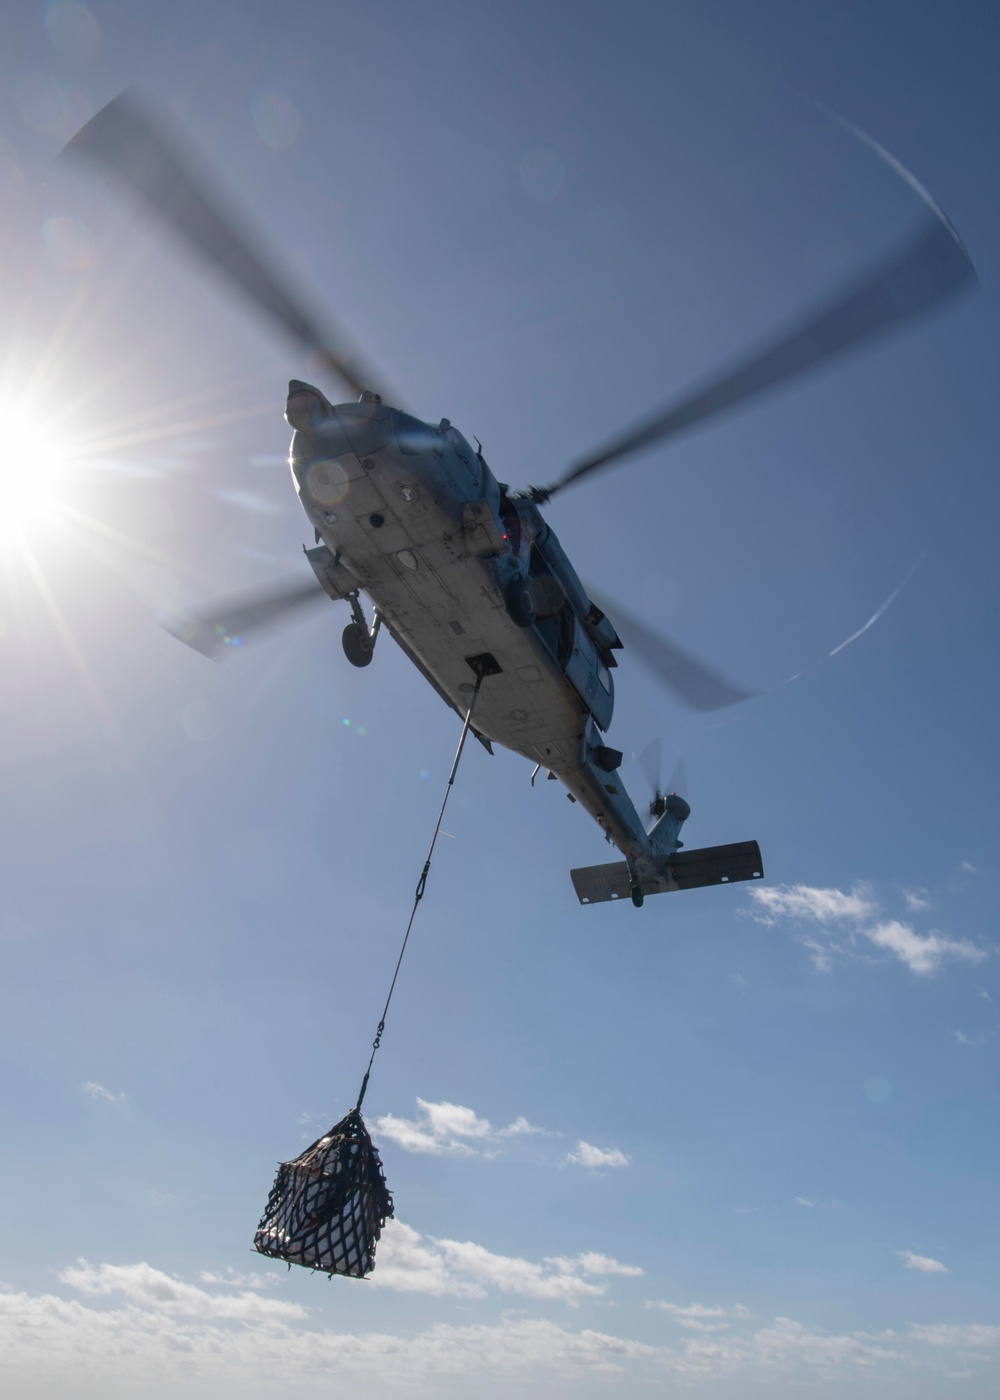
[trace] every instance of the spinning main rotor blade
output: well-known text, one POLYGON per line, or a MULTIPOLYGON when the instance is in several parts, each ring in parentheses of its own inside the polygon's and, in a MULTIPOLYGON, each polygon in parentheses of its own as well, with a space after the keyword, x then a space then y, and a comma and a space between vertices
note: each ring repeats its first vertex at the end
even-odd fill
POLYGON ((700 712, 710 712, 752 698, 754 693, 735 685, 707 664, 676 644, 667 640, 625 611, 619 604, 599 597, 588 587, 587 591, 592 600, 611 620, 626 648, 632 650, 658 678, 687 706, 700 712))
POLYGON ((662 800, 669 795, 677 795, 686 800, 690 797, 687 767, 683 755, 679 755, 668 783, 664 786, 662 776, 662 739, 656 736, 636 757, 651 794, 650 809, 650 816, 660 816, 665 808, 662 800))
POLYGON ((934 219, 925 223, 918 236, 884 263, 835 299, 726 372, 572 466, 551 487, 534 489, 535 498, 543 501, 558 490, 641 449, 666 440, 801 375, 830 359, 928 310, 977 278, 971 260, 950 224, 936 209, 934 219))
POLYGON ((127 90, 98 112, 67 144, 62 155, 87 157, 110 169, 146 201, 177 235, 227 278, 250 302, 276 322, 297 344, 313 353, 356 393, 379 388, 375 379, 338 337, 327 337, 248 230, 249 220, 227 210, 213 177, 201 174, 161 116, 133 92, 127 90))
POLYGON ((659 736, 648 743, 636 758, 651 791, 658 796, 662 791, 662 740, 659 736))
POLYGON ((327 594, 315 582, 279 590, 250 599, 244 597, 212 608, 210 613, 196 615, 170 610, 161 617, 161 624, 171 635, 206 656, 216 660, 225 648, 241 647, 246 636, 317 600, 327 598, 327 594))
POLYGON ((690 785, 686 762, 683 755, 679 755, 673 770, 666 790, 668 794, 673 793, 687 799, 690 795, 690 785))

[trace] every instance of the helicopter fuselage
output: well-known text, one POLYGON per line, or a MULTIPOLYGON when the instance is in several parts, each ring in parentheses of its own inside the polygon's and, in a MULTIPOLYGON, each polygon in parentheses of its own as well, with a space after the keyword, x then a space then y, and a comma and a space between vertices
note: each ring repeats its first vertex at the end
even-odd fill
POLYGON ((377 627, 388 631, 448 705, 465 717, 480 670, 485 674, 473 717, 478 738, 511 749, 556 776, 630 862, 642 865, 668 855, 680 842, 652 842, 616 770, 622 757, 602 740, 614 712, 613 652, 622 646, 611 624, 590 601, 555 536, 530 498, 509 497, 482 457, 446 419, 434 427, 374 400, 335 406, 313 387, 292 381, 286 416, 294 431, 289 457, 296 488, 320 546, 307 552, 322 585, 332 597, 353 600, 363 591, 374 605, 377 627))
MULTIPOLYGON (((588 596, 536 505, 570 485, 765 394, 976 284, 975 269, 953 227, 920 183, 870 137, 844 123, 922 196, 926 211, 914 236, 835 298, 571 466, 549 485, 512 497, 447 419, 434 427, 388 407, 367 387, 379 382, 350 349, 322 329, 309 302, 302 300, 182 152, 150 105, 127 91, 98 111, 65 147, 114 171, 179 237, 278 327, 362 398, 336 408, 312 386, 292 380, 286 416, 295 431, 291 452, 293 477, 318 541, 307 553, 319 582, 332 598, 350 602, 352 618, 343 638, 348 660, 365 666, 379 629, 387 629, 448 705, 468 717, 477 680, 483 683, 474 715, 477 735, 526 756, 558 777, 626 856, 625 863, 571 871, 580 902, 601 902, 629 894, 640 905, 646 893, 763 877, 756 842, 680 853, 679 829, 690 812, 682 797, 657 791, 649 811, 659 819, 648 835, 616 772, 622 756, 602 742, 613 713, 612 654, 621 644, 614 628, 588 596), (377 615, 370 631, 359 600, 362 591, 371 598, 377 615)), ((682 649, 652 636, 641 624, 631 630, 634 650, 652 663, 675 694, 699 710, 713 710, 749 697, 682 649)), ((240 639, 239 623, 262 624, 316 596, 297 587, 210 618, 189 617, 170 629, 200 651, 240 639)))

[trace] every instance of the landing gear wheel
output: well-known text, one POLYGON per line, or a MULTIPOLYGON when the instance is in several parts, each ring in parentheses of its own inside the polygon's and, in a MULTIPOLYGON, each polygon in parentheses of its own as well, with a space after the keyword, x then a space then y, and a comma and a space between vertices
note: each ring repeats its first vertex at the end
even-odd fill
POLYGON ((511 579, 505 591, 505 601, 508 614, 517 626, 525 628, 534 625, 538 616, 537 602, 529 579, 519 575, 511 579))
POLYGON ((631 890, 631 901, 636 908, 641 908, 644 901, 644 896, 641 888, 637 886, 633 886, 631 890))
POLYGON ((373 656, 373 643, 366 628, 355 622, 351 622, 344 629, 342 636, 343 649, 349 662, 356 667, 364 667, 370 664, 373 656))

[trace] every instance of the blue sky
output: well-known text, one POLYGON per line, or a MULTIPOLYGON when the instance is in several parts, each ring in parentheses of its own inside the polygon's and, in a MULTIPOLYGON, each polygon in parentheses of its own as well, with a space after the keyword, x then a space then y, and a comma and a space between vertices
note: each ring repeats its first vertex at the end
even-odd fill
POLYGON ((386 1394, 519 1396, 640 1394, 982 1397, 995 1394, 1000 1338, 997 1219, 997 664, 997 11, 988 4, 309 4, 94 4, 10 6, 0 53, 1 442, 4 474, 55 473, 50 500, 15 532, 0 521, 0 1039, 6 1216, 0 1292, 6 1391, 19 1397, 233 1394, 266 1397, 378 1384, 386 1394), (472 747, 464 762, 365 1107, 397 1204, 369 1284, 290 1273, 249 1251, 274 1170, 352 1105, 458 734, 455 720, 387 639, 366 672, 345 663, 334 604, 216 668, 157 629, 156 610, 303 577, 307 525, 287 478, 284 384, 310 370, 108 182, 53 163, 61 144, 92 111, 134 82, 165 103, 292 268, 422 417, 449 416, 513 485, 538 481, 775 329, 905 238, 921 212, 912 192, 817 109, 838 111, 886 145, 939 199, 971 252, 983 289, 851 360, 561 496, 547 514, 582 575, 761 694, 708 719, 679 710, 624 656, 611 738, 642 801, 637 754, 655 735, 690 771, 688 845, 758 838, 767 883, 650 899, 644 909, 577 906, 567 872, 607 857, 591 824, 521 760, 472 747), (879 620, 831 658, 907 580, 879 620))

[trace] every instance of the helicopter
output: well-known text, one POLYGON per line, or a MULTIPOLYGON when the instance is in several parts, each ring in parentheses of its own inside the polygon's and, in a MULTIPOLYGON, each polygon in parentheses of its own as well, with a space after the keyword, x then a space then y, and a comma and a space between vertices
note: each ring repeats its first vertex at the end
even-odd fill
POLYGON ((316 539, 304 552, 315 577, 308 583, 173 619, 169 630, 207 656, 238 645, 248 633, 324 596, 351 609, 342 640, 346 659, 357 668, 371 665, 379 636, 387 632, 446 704, 459 714, 491 754, 494 744, 515 752, 561 782, 625 859, 570 872, 582 905, 629 899, 638 908, 650 894, 763 878, 763 865, 756 840, 686 851, 679 834, 691 811, 683 795, 654 788, 649 830, 618 775, 624 754, 604 741, 613 716, 615 654, 628 646, 690 707, 708 712, 748 698, 749 693, 585 587, 540 509, 566 488, 791 380, 933 307, 977 280, 971 259, 946 216, 908 172, 864 134, 852 129, 915 187, 929 211, 913 238, 823 306, 722 373, 571 465, 549 485, 511 490, 446 417, 430 424, 391 404, 392 396, 340 335, 331 335, 295 295, 257 239, 216 194, 218 186, 147 99, 127 90, 104 107, 68 142, 64 156, 86 158, 115 173, 190 248, 357 397, 335 404, 317 386, 292 379, 284 413, 292 432, 289 460, 293 483, 316 539))

